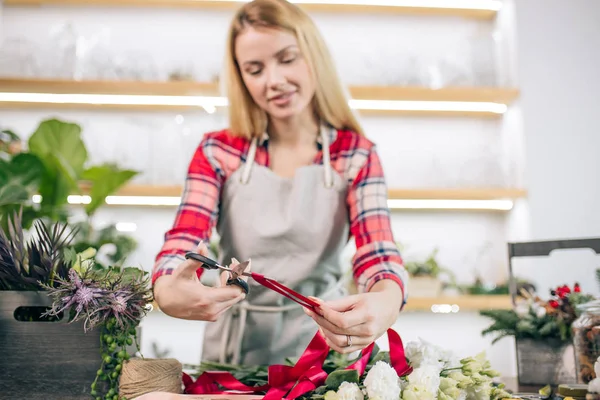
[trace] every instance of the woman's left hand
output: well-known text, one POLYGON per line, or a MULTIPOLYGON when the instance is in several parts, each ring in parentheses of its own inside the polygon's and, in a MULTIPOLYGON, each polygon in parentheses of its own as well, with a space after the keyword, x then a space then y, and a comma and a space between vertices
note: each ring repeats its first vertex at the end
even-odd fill
POLYGON ((352 295, 341 299, 327 302, 317 299, 321 306, 318 310, 320 315, 305 308, 305 313, 315 320, 330 347, 340 353, 350 353, 363 349, 380 337, 396 322, 402 302, 402 291, 396 282, 389 280, 381 280, 376 283, 368 293, 352 295))

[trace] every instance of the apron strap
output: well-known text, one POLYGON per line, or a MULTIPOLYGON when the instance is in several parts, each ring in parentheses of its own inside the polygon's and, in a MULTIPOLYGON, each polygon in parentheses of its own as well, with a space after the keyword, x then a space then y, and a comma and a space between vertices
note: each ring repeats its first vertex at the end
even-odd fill
POLYGON ((252 166, 254 162, 257 146, 257 139, 258 138, 254 137, 251 142, 248 153, 246 161, 244 167, 241 179, 241 184, 247 184, 249 180, 252 166))
MULTIPOLYGON (((324 173, 324 179, 325 187, 329 188, 333 187, 333 170, 331 166, 330 152, 329 131, 321 127, 320 132, 322 143, 324 173)), ((247 184, 250 178, 251 169, 254 162, 257 148, 257 140, 255 136, 251 142, 240 180, 242 184, 247 184)))
POLYGON ((330 158, 330 154, 329 131, 334 128, 330 128, 326 131, 323 127, 321 129, 322 147, 323 155, 324 177, 325 187, 329 188, 333 187, 333 175, 330 158))

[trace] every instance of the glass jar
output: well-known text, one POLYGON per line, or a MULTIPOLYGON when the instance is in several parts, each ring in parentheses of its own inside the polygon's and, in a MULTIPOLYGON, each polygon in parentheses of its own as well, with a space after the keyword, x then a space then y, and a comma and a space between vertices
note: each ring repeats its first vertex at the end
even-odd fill
POLYGON ((581 313, 579 317, 573 322, 572 327, 573 341, 575 353, 575 362, 578 383, 588 384, 596 376, 594 365, 600 355, 600 300, 596 300, 579 305, 577 308, 581 313))

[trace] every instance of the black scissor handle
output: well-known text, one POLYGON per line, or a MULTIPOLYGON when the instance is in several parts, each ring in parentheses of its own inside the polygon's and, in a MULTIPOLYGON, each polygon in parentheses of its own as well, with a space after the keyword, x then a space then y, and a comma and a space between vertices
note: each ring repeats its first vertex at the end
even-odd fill
POLYGON ((193 252, 188 252, 184 255, 186 259, 192 259, 200 262, 203 263, 203 267, 209 269, 218 269, 220 265, 214 260, 211 259, 200 254, 193 252))
POLYGON ((241 288, 246 295, 249 293, 249 286, 247 282, 242 279, 238 277, 239 278, 229 278, 227 281, 227 285, 235 285, 241 288))

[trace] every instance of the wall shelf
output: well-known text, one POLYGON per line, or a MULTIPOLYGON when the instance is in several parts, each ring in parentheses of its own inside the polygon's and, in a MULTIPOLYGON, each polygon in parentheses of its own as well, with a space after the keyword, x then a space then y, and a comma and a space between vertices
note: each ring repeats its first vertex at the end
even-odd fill
MULTIPOLYGON (((390 189, 388 195, 388 207, 392 210, 439 210, 499 212, 511 211, 515 199, 526 197, 526 191, 522 189, 511 188, 499 189, 474 189, 390 189)), ((134 206, 175 207, 180 204, 182 190, 182 186, 176 185, 164 186, 142 185, 130 184, 121 189, 117 194, 106 198, 106 204, 110 206, 134 206)), ((81 184, 82 195, 74 195, 69 197, 69 204, 85 204, 90 201, 85 184, 81 184)))
POLYGON ((490 309, 508 309, 512 308, 512 304, 510 296, 506 295, 466 295, 464 296, 452 296, 429 298, 422 298, 414 297, 409 299, 405 307, 405 311, 430 311, 438 313, 449 313, 467 311, 476 311, 490 309), (454 305, 459 306, 453 308, 454 305))
MULTIPOLYGON (((524 198, 527 194, 526 190, 515 188, 466 188, 464 189, 390 189, 388 193, 389 199, 423 199, 438 200, 442 199, 459 200, 487 200, 524 198)), ((183 190, 182 186, 176 185, 161 186, 153 185, 129 184, 119 191, 118 195, 125 196, 180 196, 183 190)))
MULTIPOLYGON (((26 79, 0 79, 0 108, 42 108, 95 109, 99 108, 118 109, 134 109, 160 111, 170 111, 203 109, 210 113, 227 106, 227 98, 220 96, 219 83, 177 81, 169 82, 115 81, 85 81, 26 79)), ((509 88, 473 87, 451 87, 436 89, 417 87, 372 86, 350 86, 348 90, 351 98, 349 105, 363 115, 397 115, 499 118, 519 95, 518 89, 509 88)))
MULTIPOLYGON (((463 296, 429 297, 417 297, 409 298, 403 312, 431 312, 443 314, 450 314, 460 312, 474 312, 482 310, 495 309, 512 309, 512 304, 510 296, 506 295, 467 295, 463 296)), ((156 302, 153 302, 153 311, 160 311, 156 302)))
MULTIPOLYGON (((374 14, 386 14, 409 15, 461 17, 469 19, 488 20, 494 19, 501 4, 498 0, 481 0, 478 8, 467 5, 465 1, 454 1, 455 6, 438 7, 433 6, 427 7, 425 1, 398 1, 403 5, 335 4, 320 4, 297 2, 301 8, 308 12, 316 12, 346 14, 350 13, 359 14, 369 13, 374 14), (461 2, 464 6, 460 7, 461 2)), ((5 0, 4 5, 10 7, 35 6, 72 6, 76 7, 91 6, 109 7, 180 8, 207 10, 219 10, 232 11, 238 8, 242 2, 233 0, 5 0)))

